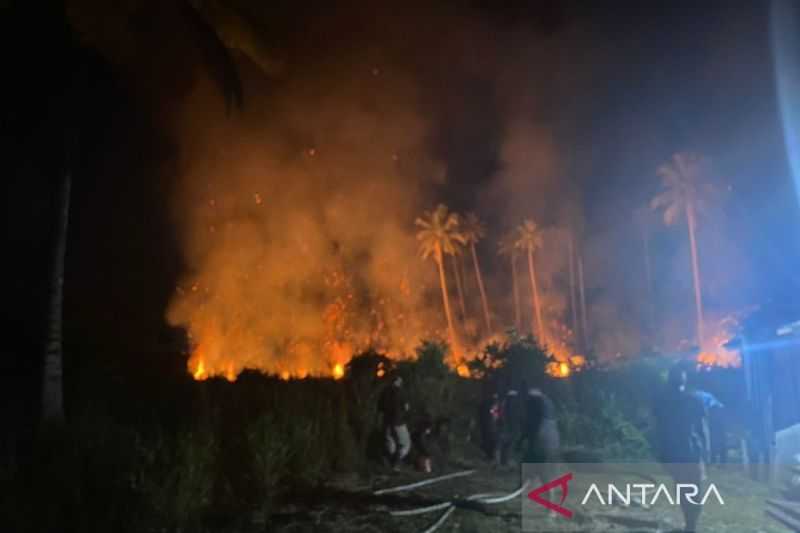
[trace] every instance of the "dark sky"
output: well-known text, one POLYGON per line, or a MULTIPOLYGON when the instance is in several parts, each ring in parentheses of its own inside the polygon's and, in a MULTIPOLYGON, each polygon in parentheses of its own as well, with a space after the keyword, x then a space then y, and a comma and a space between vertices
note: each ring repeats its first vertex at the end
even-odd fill
MULTIPOLYGON (((435 192, 457 209, 480 208, 483 188, 495 178, 509 109, 524 115, 524 107, 510 105, 494 74, 504 72, 485 58, 502 58, 517 73, 526 56, 552 55, 552 60, 532 62, 521 88, 537 87, 531 115, 553 131, 569 175, 582 195, 590 240, 596 237, 615 277, 607 283, 623 296, 628 266, 638 255, 630 230, 630 213, 659 189, 655 169, 677 150, 694 149, 713 157, 724 183, 733 189, 726 198, 727 232, 749 258, 747 295, 736 303, 753 303, 797 289, 796 202, 786 162, 775 95, 766 2, 520 2, 497 7, 495 2, 448 2, 419 12, 407 7, 329 6, 292 2, 274 5, 265 13, 262 3, 237 2, 241 13, 250 13, 269 36, 268 42, 286 57, 290 76, 319 61, 363 51, 366 63, 377 60, 383 69, 408 71, 417 80, 422 106, 433 119, 432 146, 448 167, 449 181, 435 192), (481 49, 497 47, 484 57, 481 49)), ((111 327, 104 343, 113 344, 148 320, 150 330, 163 326, 163 308, 182 266, 166 213, 170 173, 175 170, 175 146, 156 124, 150 100, 140 98, 103 56, 89 52, 93 81, 85 118, 86 133, 80 180, 76 181, 68 267, 68 317, 71 342, 81 345, 98 323, 111 327)), ((56 22, 37 48, 10 57, 18 76, 7 114, 6 147, 12 168, 6 209, 13 260, 7 321, 20 326, 19 351, 35 347, 39 322, 34 319, 44 287, 52 178, 58 155, 53 109, 67 72, 59 58, 65 47, 56 22)), ((681 229, 659 235, 655 243, 666 281, 670 279, 681 229)), ((39 16, 30 12, 13 24, 5 37, 19 40, 39 16)))

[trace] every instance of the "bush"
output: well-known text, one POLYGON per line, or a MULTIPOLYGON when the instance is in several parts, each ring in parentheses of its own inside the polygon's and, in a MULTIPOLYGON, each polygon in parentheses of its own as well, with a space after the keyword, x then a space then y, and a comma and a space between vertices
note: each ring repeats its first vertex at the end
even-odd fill
POLYGON ((495 388, 503 388, 518 387, 523 380, 530 386, 535 386, 545 389, 551 386, 552 379, 545 373, 546 365, 550 360, 545 350, 530 336, 520 337, 512 332, 506 341, 490 343, 479 356, 468 364, 471 374, 480 378, 495 388))
POLYGON ((652 458, 651 448, 644 430, 636 426, 621 410, 613 394, 603 391, 598 391, 594 402, 579 408, 574 404, 562 407, 559 414, 559 424, 564 446, 586 447, 599 454, 602 459, 623 462, 644 460, 652 458))
POLYGON ((215 476, 215 463, 218 453, 217 439, 209 429, 202 429, 197 431, 181 433, 172 437, 159 433, 153 439, 136 438, 137 461, 132 476, 132 484, 135 490, 141 494, 152 509, 152 515, 160 526, 177 530, 201 523, 205 512, 210 509, 215 476))

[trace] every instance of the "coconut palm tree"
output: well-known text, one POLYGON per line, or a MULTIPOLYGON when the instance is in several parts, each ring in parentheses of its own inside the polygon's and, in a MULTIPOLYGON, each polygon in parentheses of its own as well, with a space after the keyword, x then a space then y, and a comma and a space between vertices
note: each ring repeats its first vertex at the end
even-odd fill
POLYGON ((432 257, 437 265, 444 309, 448 326, 449 333, 454 352, 458 353, 459 347, 450 306, 444 266, 444 255, 455 255, 459 244, 466 244, 466 239, 459 231, 459 219, 457 214, 449 212, 448 208, 443 204, 439 204, 434 211, 426 211, 423 216, 416 219, 415 223, 420 229, 417 234, 417 238, 420 243, 420 252, 423 259, 432 257))
MULTIPOLYGON (((42 422, 62 423, 64 419, 63 384, 63 287, 73 171, 81 146, 80 108, 86 101, 89 73, 84 46, 95 49, 108 61, 130 75, 129 82, 135 78, 131 73, 137 60, 136 51, 142 43, 136 38, 152 40, 153 36, 128 33, 135 26, 129 19, 160 7, 160 3, 141 0, 122 7, 118 4, 87 2, 83 5, 71 5, 68 11, 62 2, 56 15, 63 29, 63 58, 71 76, 62 93, 60 109, 66 111, 60 119, 63 130, 63 160, 58 181, 57 202, 48 288, 48 307, 44 344, 42 384, 42 422), (120 23, 119 27, 128 31, 113 31, 108 27, 111 22, 120 23)), ((243 106, 242 84, 231 52, 237 50, 249 57, 266 72, 275 73, 275 64, 269 60, 260 40, 244 20, 227 11, 217 2, 197 2, 181 1, 176 3, 174 25, 187 31, 194 46, 201 50, 206 71, 220 89, 229 110, 243 106)))
POLYGON ((698 154, 683 152, 674 155, 671 161, 659 167, 657 174, 662 179, 663 191, 653 198, 650 204, 651 209, 656 210, 663 209, 663 221, 668 226, 675 224, 681 215, 685 215, 687 224, 690 248, 696 316, 697 338, 698 346, 702 346, 704 339, 704 325, 701 282, 696 237, 697 216, 707 209, 706 201, 711 192, 711 186, 705 182, 709 173, 709 163, 704 157, 698 154))
POLYGON ((485 227, 478 217, 475 213, 468 213, 462 222, 461 233, 465 239, 466 244, 470 249, 481 299, 487 334, 491 334, 492 330, 489 308, 479 262, 476 251, 476 244, 485 237, 486 233, 485 227))
POLYGON ((507 257, 511 263, 512 285, 514 308, 514 324, 518 332, 521 328, 521 316, 517 274, 517 262, 519 251, 515 244, 515 236, 513 232, 504 236, 500 241, 498 247, 498 254, 507 257))
POLYGON ((540 343, 544 343, 545 339, 539 294, 534 262, 534 252, 542 247, 543 241, 541 233, 536 223, 530 219, 526 219, 522 224, 517 227, 515 245, 517 249, 522 250, 527 254, 528 267, 532 292, 532 301, 535 320, 535 329, 532 325, 532 330, 535 330, 540 343))
POLYGON ((461 271, 459 255, 460 257, 460 249, 456 248, 457 253, 452 255, 451 256, 451 263, 453 270, 456 286, 459 304, 462 320, 466 319, 467 315, 461 271))

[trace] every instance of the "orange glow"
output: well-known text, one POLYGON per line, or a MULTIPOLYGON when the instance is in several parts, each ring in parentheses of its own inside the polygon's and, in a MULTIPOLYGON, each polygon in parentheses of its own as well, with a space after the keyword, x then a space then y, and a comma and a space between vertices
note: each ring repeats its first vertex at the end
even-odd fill
POLYGON ((456 370, 457 370, 458 375, 463 378, 470 378, 471 374, 467 365, 465 364, 462 364, 458 365, 456 370))
POLYGON ((335 380, 341 379, 344 375, 344 369, 343 365, 339 364, 336 364, 333 369, 333 370, 332 374, 335 380))
POLYGON ((290 373, 287 371, 283 371, 282 373, 281 371, 280 377, 282 380, 287 381, 290 379, 290 373))
POLYGON ((553 377, 558 378, 566 378, 570 376, 572 372, 572 370, 568 363, 564 362, 552 361, 546 364, 545 370, 547 374, 553 377))
POLYGON ((703 343, 701 352, 696 359, 699 364, 705 366, 733 367, 735 368, 741 366, 741 357, 738 350, 730 350, 723 346, 734 337, 733 329, 734 331, 738 324, 734 318, 727 317, 717 323, 711 323, 706 325, 708 331, 705 339, 703 343))
POLYGON ((203 380, 207 379, 208 375, 205 369, 204 361, 201 359, 198 363, 196 368, 193 374, 194 379, 199 380, 203 380))
POLYGON ((237 375, 234 370, 233 365, 232 363, 229 363, 226 370, 225 374, 225 378, 229 381, 232 382, 236 380, 237 375))

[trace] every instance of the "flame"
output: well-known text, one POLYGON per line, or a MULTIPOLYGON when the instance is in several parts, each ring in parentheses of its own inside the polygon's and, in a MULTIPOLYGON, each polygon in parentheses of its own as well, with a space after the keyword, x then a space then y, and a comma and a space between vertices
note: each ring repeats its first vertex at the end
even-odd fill
POLYGON ((730 367, 738 368, 741 364, 741 355, 738 350, 730 350, 724 346, 735 336, 734 331, 738 326, 738 322, 733 316, 728 316, 715 323, 706 324, 710 331, 706 335, 701 348, 701 352, 697 355, 696 360, 699 365, 710 367, 711 366, 717 366, 725 368, 730 367))
POLYGON ((287 371, 282 371, 280 375, 280 378, 285 381, 288 381, 290 378, 291 377, 289 372, 287 371))
POLYGON ((552 361, 546 364, 545 370, 547 374, 553 377, 558 378, 566 378, 570 376, 572 372, 572 369, 568 363, 563 361, 552 361))
POLYGON ((332 374, 334 379, 339 380, 337 379, 341 379, 344 375, 344 369, 343 365, 339 364, 336 364, 333 368, 332 374))
POLYGON ((225 377, 228 381, 233 382, 236 380, 237 375, 234 370, 233 365, 232 363, 228 363, 228 365, 225 373, 225 377))
POLYGON ((199 380, 205 380, 208 376, 205 369, 204 360, 200 359, 193 374, 194 379, 199 380))
POLYGON ((470 378, 471 374, 469 369, 467 365, 462 363, 462 364, 458 365, 456 369, 459 376, 463 378, 470 378))

